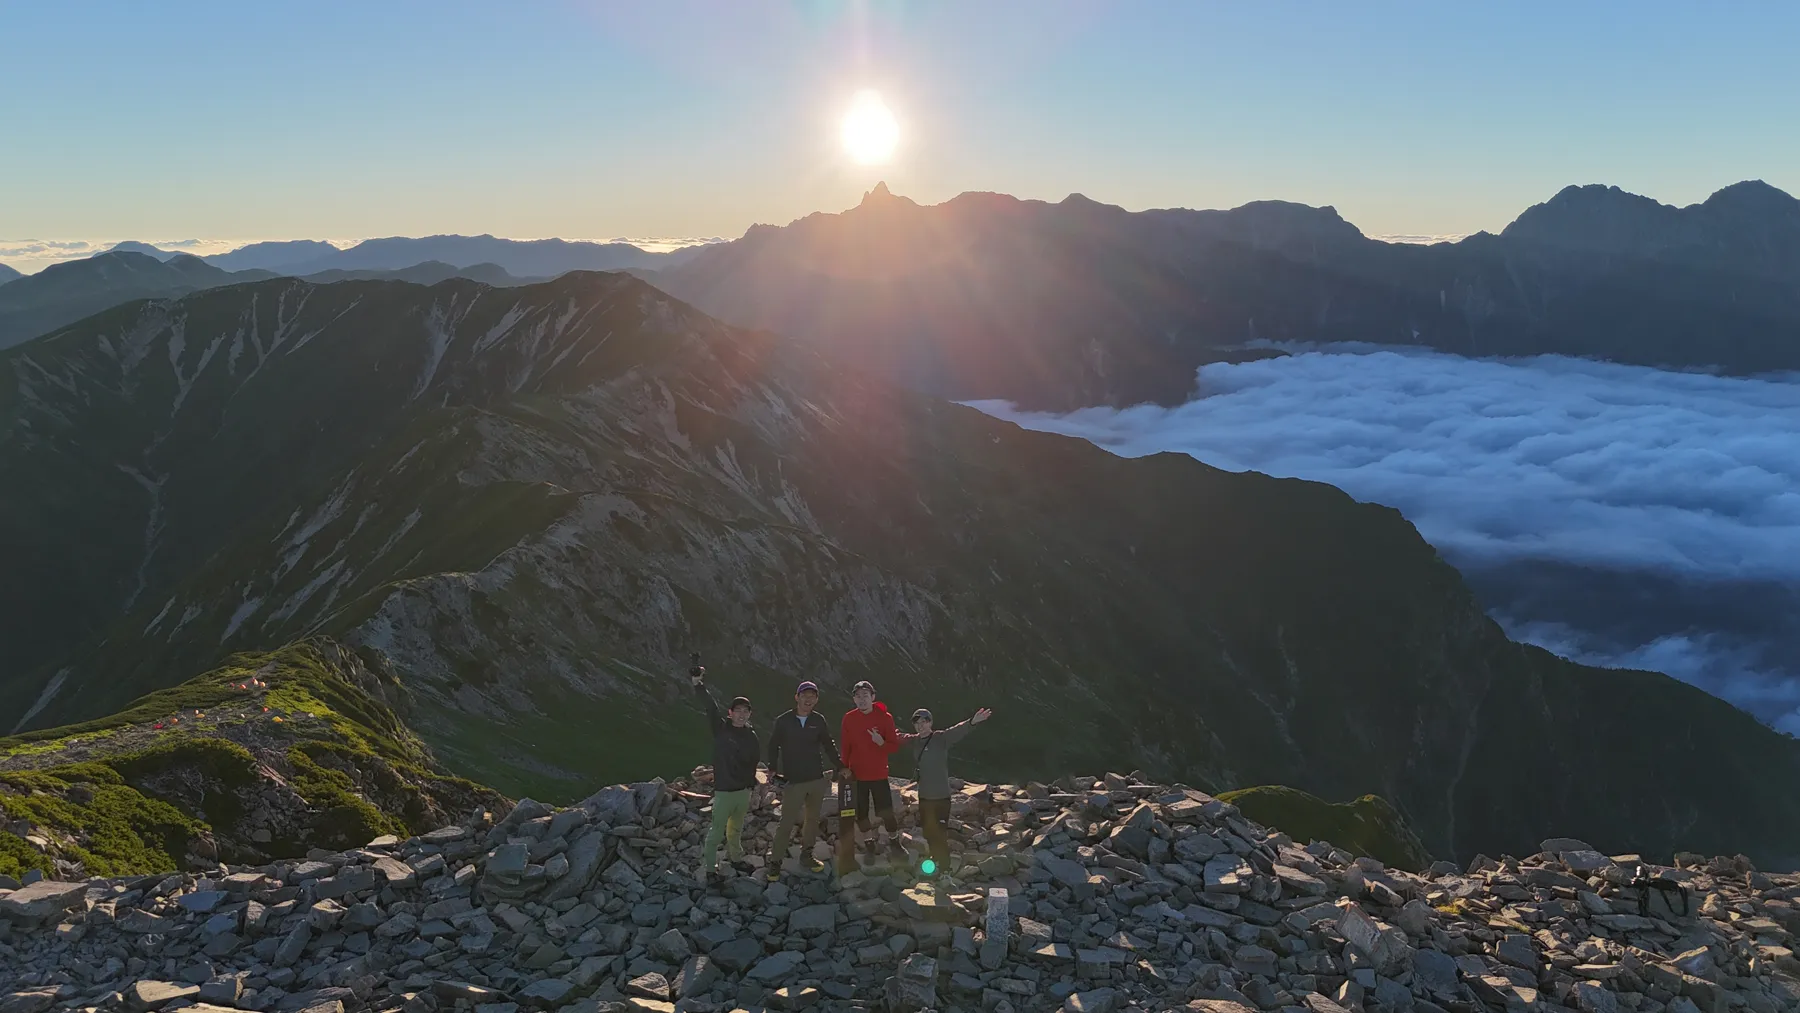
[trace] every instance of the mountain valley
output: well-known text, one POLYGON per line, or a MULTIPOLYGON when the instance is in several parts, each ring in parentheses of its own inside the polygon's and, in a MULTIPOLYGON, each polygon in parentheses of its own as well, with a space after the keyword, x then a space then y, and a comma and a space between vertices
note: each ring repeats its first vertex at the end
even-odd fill
POLYGON ((810 345, 725 326, 627 275, 574 273, 544 284, 259 281, 122 306, 0 354, 0 482, 23 493, 0 502, 0 550, 14 563, 0 579, 0 711, 22 715, 17 731, 94 719, 217 665, 228 656, 325 634, 392 690, 391 706, 453 772, 513 794, 570 799, 603 780, 684 771, 704 758, 705 743, 675 673, 691 649, 772 714, 799 678, 817 678, 835 700, 858 678, 872 678, 895 707, 998 708, 993 734, 970 742, 968 764, 983 776, 1045 777, 1121 764, 1215 789, 1284 782, 1338 800, 1373 792, 1391 801, 1435 856, 1525 852, 1548 833, 1576 833, 1609 850, 1742 852, 1764 863, 1791 862, 1800 824, 1800 746, 1726 704, 1656 673, 1588 669, 1508 641, 1459 578, 1397 513, 1314 483, 1219 471, 1177 454, 1124 461, 1085 442, 1024 430, 830 362, 810 345))

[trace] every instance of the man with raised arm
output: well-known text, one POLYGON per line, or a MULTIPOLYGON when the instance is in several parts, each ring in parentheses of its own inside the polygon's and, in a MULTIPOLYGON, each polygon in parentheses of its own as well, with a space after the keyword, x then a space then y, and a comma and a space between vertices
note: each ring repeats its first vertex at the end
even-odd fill
POLYGON ((705 671, 695 654, 689 673, 692 685, 706 708, 713 744, 713 796, 711 824, 702 849, 699 878, 705 885, 720 871, 715 864, 720 843, 724 843, 729 860, 734 864, 745 858, 741 835, 757 781, 757 770, 761 749, 755 730, 750 725, 752 710, 750 701, 744 696, 735 697, 722 714, 705 681, 705 671))
POLYGON ((902 735, 901 739, 910 746, 917 764, 917 789, 920 808, 919 821, 934 866, 932 874, 947 870, 949 858, 948 827, 951 793, 948 769, 950 748, 976 726, 992 716, 988 708, 979 708, 972 717, 940 731, 934 729, 931 711, 921 707, 913 715, 914 732, 902 735))

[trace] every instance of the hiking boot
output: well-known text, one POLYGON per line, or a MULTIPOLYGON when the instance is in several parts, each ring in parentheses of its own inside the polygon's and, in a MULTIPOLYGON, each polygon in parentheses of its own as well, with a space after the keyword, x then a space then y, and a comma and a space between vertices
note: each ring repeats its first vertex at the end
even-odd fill
POLYGON ((816 874, 825 870, 825 864, 815 857, 809 856, 803 860, 803 866, 808 872, 816 874))
POLYGON ((767 881, 772 883, 780 880, 780 867, 779 863, 771 863, 764 872, 764 876, 767 881))

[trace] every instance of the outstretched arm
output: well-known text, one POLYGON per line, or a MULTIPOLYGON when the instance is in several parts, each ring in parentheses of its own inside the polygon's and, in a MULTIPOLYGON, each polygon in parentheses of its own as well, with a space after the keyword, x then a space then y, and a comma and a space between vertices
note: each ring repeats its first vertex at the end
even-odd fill
POLYGON ((696 693, 704 702, 710 725, 716 727, 724 720, 714 698, 706 684, 703 675, 692 675, 691 679, 692 685, 696 693))
POLYGON ((942 734, 948 736, 951 743, 958 741, 969 733, 976 726, 986 721, 991 715, 992 711, 986 708, 981 708, 971 717, 945 730, 942 734))
POLYGON ((900 735, 892 715, 888 713, 886 721, 886 729, 882 736, 876 740, 876 744, 887 754, 891 754, 900 749, 902 744, 900 735))

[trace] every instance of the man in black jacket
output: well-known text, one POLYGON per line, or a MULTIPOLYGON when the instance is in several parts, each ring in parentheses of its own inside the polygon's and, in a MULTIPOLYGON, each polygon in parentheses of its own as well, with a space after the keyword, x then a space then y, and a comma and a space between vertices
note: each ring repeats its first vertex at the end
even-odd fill
POLYGON ((816 838, 821 803, 829 789, 829 773, 837 767, 838 751, 826 720, 814 711, 820 696, 816 684, 808 680, 797 686, 794 709, 777 718, 772 728, 768 752, 768 766, 773 778, 782 785, 781 814, 766 874, 771 881, 779 878, 781 866, 788 856, 788 846, 795 824, 801 825, 802 866, 811 871, 820 872, 824 867, 811 854, 816 838))
POLYGON ((717 851, 722 840, 732 863, 744 858, 741 834, 757 779, 756 771, 761 749, 756 733, 750 726, 752 711, 750 700, 741 696, 733 698, 723 716, 704 681, 704 668, 696 663, 689 672, 694 690, 705 701, 713 742, 713 796, 711 825, 702 850, 700 876, 704 882, 716 871, 717 851))

